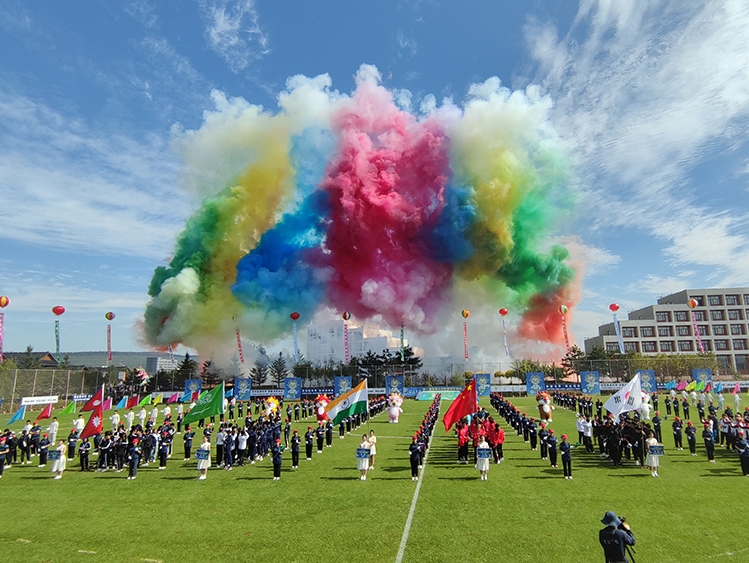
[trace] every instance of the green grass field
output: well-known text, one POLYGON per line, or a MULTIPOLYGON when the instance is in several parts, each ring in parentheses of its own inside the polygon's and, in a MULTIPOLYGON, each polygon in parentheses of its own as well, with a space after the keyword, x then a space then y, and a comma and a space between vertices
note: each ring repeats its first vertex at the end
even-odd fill
MULTIPOLYGON (((282 480, 273 482, 270 460, 228 472, 212 467, 206 481, 198 481, 194 462, 182 462, 182 439, 177 435, 175 452, 165 472, 152 466, 139 470, 137 481, 126 481, 126 473, 81 473, 73 461, 60 481, 53 480, 48 470, 14 464, 0 481, 2 520, 0 527, 0 560, 10 562, 221 562, 228 561, 291 562, 333 561, 372 562, 395 561, 417 483, 411 481, 406 448, 429 403, 406 401, 399 425, 388 424, 384 413, 369 424, 379 437, 376 468, 364 483, 357 478, 355 454, 357 435, 335 436, 333 446, 309 462, 301 460, 299 471, 290 471, 290 455, 285 455, 282 480)), ((716 464, 709 464, 701 449, 699 457, 672 450, 667 434, 659 480, 630 462, 615 470, 595 454, 573 451, 574 481, 563 480, 561 469, 552 469, 503 423, 506 432, 505 463, 491 466, 488 481, 480 481, 473 466, 457 465, 455 440, 438 426, 428 458, 403 562, 492 561, 568 563, 603 560, 597 537, 603 512, 611 509, 628 518, 637 539, 636 563, 749 561, 749 548, 744 537, 743 522, 749 506, 749 479, 742 477, 738 458, 718 449, 716 464)), ((575 437, 573 413, 557 409, 552 428, 575 437)), ((519 398, 514 404, 532 409, 533 399, 519 398)))

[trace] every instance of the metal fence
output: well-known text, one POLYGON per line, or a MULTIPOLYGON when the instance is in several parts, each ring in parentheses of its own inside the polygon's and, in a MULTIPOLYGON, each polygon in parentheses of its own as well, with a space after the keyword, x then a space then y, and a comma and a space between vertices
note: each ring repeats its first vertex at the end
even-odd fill
POLYGON ((19 369, 0 372, 0 398, 2 402, 0 409, 4 412, 9 412, 19 408, 22 397, 57 395, 63 400, 76 394, 93 393, 104 381, 105 375, 95 371, 32 369, 19 369))

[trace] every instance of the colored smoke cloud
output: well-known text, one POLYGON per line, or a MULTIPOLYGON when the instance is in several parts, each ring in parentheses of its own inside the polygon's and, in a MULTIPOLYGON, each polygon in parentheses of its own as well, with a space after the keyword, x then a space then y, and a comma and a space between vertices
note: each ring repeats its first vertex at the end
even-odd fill
POLYGON ((143 326, 145 340, 157 348, 180 342, 208 354, 233 340, 235 327, 253 342, 270 342, 291 332, 290 312, 299 311, 302 324, 323 308, 349 312, 360 322, 377 316, 390 326, 424 334, 438 333, 447 319, 469 305, 461 296, 472 295, 470 306, 492 311, 505 306, 513 312, 519 334, 525 339, 563 345, 559 304, 574 306, 576 275, 565 246, 550 244, 550 235, 560 229, 574 204, 567 163, 558 137, 547 116, 552 102, 530 86, 524 93, 503 88, 496 77, 471 87, 462 108, 446 100, 440 105, 423 103, 424 113, 418 115, 397 107, 393 93, 381 85, 376 68, 365 65, 359 70, 355 91, 349 96, 334 91, 329 77, 292 77, 280 95, 277 113, 215 92, 216 111, 207 113, 201 129, 177 133, 175 147, 185 160, 184 183, 204 199, 178 239, 171 263, 155 269, 143 326))

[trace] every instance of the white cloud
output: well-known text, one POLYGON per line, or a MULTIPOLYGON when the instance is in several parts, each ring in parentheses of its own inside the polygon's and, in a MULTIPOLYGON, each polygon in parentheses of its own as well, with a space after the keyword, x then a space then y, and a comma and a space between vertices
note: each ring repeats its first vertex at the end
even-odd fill
POLYGON ((0 198, 4 203, 0 208, 0 237, 60 249, 73 249, 91 253, 164 258, 165 241, 172 241, 187 211, 187 203, 177 187, 176 162, 166 141, 155 136, 135 139, 116 132, 95 130, 82 121, 68 117, 28 98, 16 96, 0 91, 0 198))
POLYGON ((258 12, 254 0, 201 0, 200 3, 206 24, 206 34, 210 47, 225 60, 233 72, 237 73, 243 70, 252 62, 260 58, 269 52, 269 38, 260 25, 258 12))
MULTIPOLYGON (((659 297, 680 291, 687 288, 692 287, 690 281, 690 275, 687 273, 682 275, 664 277, 653 274, 649 274, 631 284, 627 289, 633 293, 645 294, 656 297, 659 297)), ((655 301, 648 301, 652 303, 655 301)))
POLYGON ((715 268, 714 276, 726 283, 745 283, 749 278, 749 229, 744 206, 725 210, 707 196, 713 186, 695 185, 690 176, 696 165, 716 152, 747 152, 743 134, 749 123, 749 58, 745 57, 749 36, 749 4, 742 2, 659 1, 625 2, 583 0, 571 30, 560 39, 555 27, 534 21, 529 23, 525 33, 545 85, 556 101, 553 118, 561 134, 569 141, 581 177, 588 187, 587 201, 602 227, 625 226, 642 229, 667 242, 666 258, 672 267, 690 264, 715 268))

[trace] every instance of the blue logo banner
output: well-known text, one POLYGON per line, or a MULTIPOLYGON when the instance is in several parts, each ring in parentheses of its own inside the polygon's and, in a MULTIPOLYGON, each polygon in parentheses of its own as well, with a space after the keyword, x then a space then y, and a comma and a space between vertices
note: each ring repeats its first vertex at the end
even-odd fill
POLYGON ((194 393, 198 392, 198 393, 202 391, 202 379, 189 379, 185 381, 185 395, 190 395, 190 396, 194 393))
POLYGON ((300 400, 302 391, 302 383, 301 378, 295 377, 286 377, 284 381, 284 401, 293 400, 300 400))
POLYGON ((583 394, 594 395, 600 394, 600 375, 598 371, 584 371, 580 373, 580 389, 583 394))
POLYGON ((251 396, 252 380, 249 378, 242 378, 234 377, 234 398, 238 401, 251 401, 251 396))
POLYGON ((654 370, 638 370, 635 374, 640 376, 641 386, 641 391, 648 393, 654 393, 657 389, 657 383, 654 370))
POLYGON ((386 376, 386 395, 393 393, 404 395, 405 391, 404 376, 386 376))
POLYGON ((198 460, 205 460, 209 459, 209 452, 208 450, 198 449, 195 453, 195 458, 198 460))
POLYGON ((334 396, 337 397, 341 395, 346 393, 352 389, 352 376, 336 376, 334 383, 334 396))
POLYGON ((477 373, 474 377, 476 382, 477 396, 482 397, 490 395, 491 389, 491 378, 490 374, 481 373, 477 373))
POLYGON ((703 369, 692 369, 692 379, 697 382, 712 382, 713 377, 712 370, 708 368, 703 369))
POLYGON ((492 457, 492 453, 491 449, 487 448, 480 448, 478 449, 477 450, 477 458, 480 459, 489 459, 492 457))
POLYGON ((366 448, 357 448, 356 453, 356 457, 360 459, 369 459, 370 457, 370 449, 366 448))
POLYGON ((545 380, 543 372, 526 372, 526 388, 527 394, 535 396, 539 392, 545 390, 545 380))

